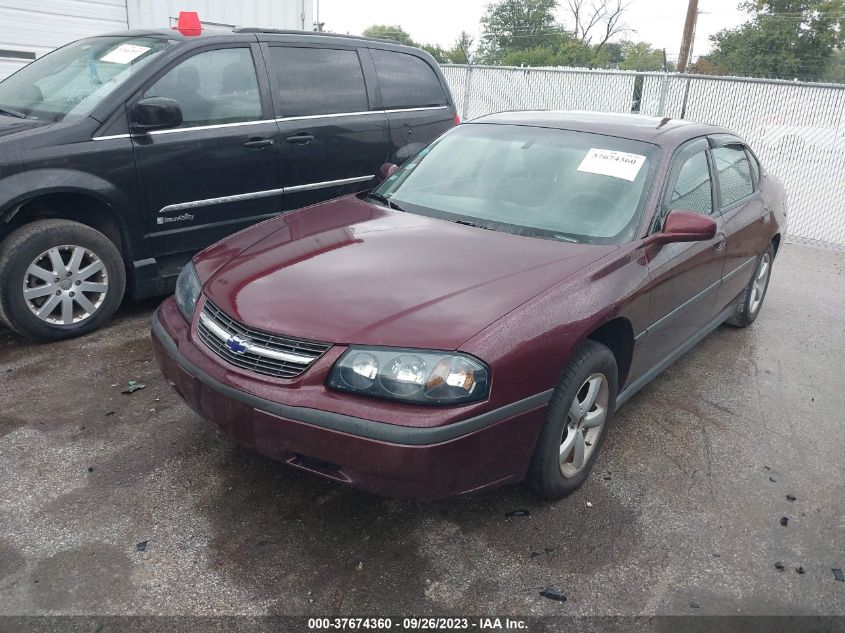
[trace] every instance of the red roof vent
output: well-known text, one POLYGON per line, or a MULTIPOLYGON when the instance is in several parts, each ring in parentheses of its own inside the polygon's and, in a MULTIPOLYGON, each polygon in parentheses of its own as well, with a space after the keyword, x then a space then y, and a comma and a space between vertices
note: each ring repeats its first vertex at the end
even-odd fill
POLYGON ((176 25, 172 29, 178 31, 185 36, 199 36, 202 31, 202 25, 197 12, 181 11, 176 25))

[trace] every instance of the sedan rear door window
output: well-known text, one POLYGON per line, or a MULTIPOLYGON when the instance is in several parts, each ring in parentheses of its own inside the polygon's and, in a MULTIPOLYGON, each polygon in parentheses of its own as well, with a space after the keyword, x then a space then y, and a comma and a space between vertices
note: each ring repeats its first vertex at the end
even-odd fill
POLYGON ((722 207, 727 207, 751 195, 754 191, 754 187, 751 170, 748 159, 743 147, 739 145, 728 145, 713 149, 712 153, 715 163, 718 176, 722 207))

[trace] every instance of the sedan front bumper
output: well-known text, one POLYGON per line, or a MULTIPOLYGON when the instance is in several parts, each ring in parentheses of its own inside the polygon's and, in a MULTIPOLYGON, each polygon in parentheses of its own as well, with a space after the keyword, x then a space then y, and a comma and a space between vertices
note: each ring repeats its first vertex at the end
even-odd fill
POLYGON ((542 422, 548 397, 546 393, 450 425, 422 428, 373 421, 311 407, 293 406, 284 402, 285 386, 277 388, 279 398, 271 400, 251 393, 244 388, 244 375, 231 380, 231 369, 224 362, 199 351, 186 323, 171 298, 159 308, 153 319, 152 338, 155 357, 167 381, 195 412, 211 422, 235 442, 272 458, 330 479, 386 496, 422 500, 428 500, 471 492, 521 480, 525 475, 542 422))

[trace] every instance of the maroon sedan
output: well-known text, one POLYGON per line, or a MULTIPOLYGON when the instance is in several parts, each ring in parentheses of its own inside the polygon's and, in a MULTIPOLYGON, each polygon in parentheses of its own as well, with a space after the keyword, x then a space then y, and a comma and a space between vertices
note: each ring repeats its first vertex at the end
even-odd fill
POLYGON ((203 251, 180 274, 176 296, 160 306, 153 323, 154 353, 168 381, 190 406, 242 445, 324 477, 390 496, 431 499, 522 481, 548 499, 572 493, 587 478, 617 407, 721 323, 749 326, 759 314, 785 223, 785 192, 740 138, 721 128, 675 120, 606 114, 523 112, 492 115, 452 129, 400 168, 383 167, 385 181, 374 191, 305 208, 243 231, 203 251))

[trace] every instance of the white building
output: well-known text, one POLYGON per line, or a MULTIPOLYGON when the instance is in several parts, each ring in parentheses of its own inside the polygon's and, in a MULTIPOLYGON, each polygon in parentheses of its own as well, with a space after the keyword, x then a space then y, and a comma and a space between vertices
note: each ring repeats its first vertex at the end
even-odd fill
POLYGON ((0 80, 30 61, 74 40, 84 37, 128 29, 145 28, 166 28, 175 24, 180 11, 197 11, 205 28, 219 29, 237 26, 257 26, 269 28, 311 30, 318 17, 318 0, 0 0, 0 80))

